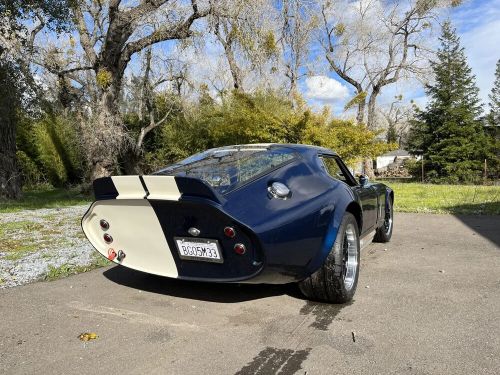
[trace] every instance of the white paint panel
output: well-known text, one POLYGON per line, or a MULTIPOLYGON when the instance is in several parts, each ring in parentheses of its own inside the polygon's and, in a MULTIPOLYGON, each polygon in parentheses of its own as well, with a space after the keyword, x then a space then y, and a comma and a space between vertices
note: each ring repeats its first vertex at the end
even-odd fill
POLYGON ((118 195, 116 199, 143 199, 146 195, 144 188, 138 176, 112 176, 111 178, 114 185, 118 192, 118 195))
POLYGON ((82 227, 87 237, 94 247, 102 254, 107 257, 109 248, 113 248, 117 254, 120 249, 125 252, 126 256, 122 262, 115 262, 130 268, 145 272, 174 278, 178 278, 178 272, 169 247, 158 219, 155 212, 148 201, 144 199, 123 200, 108 200, 98 201, 93 204, 82 220, 82 227), (110 234, 114 241, 110 244, 106 244, 103 239, 104 232, 110 234), (99 223, 102 218, 110 224, 107 231, 102 230, 99 223))
POLYGON ((181 194, 177 186, 174 176, 159 176, 154 175, 150 176, 143 176, 143 179, 147 188, 149 192, 148 199, 167 200, 179 200, 181 194))

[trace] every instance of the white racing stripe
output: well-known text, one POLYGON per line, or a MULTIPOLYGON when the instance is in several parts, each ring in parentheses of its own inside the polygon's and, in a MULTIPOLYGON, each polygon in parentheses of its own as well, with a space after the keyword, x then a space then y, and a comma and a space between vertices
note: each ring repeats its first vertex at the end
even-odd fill
POLYGON ((149 192, 147 199, 166 200, 179 200, 181 194, 177 186, 174 176, 167 176, 145 175, 143 179, 147 188, 149 192))
MULTIPOLYGON (((178 278, 178 271, 171 252, 177 249, 170 249, 157 216, 147 199, 111 200, 96 201, 85 215, 82 221, 82 227, 89 241, 101 254, 107 257, 109 249, 114 249, 116 253, 120 250, 125 252, 126 256, 121 263, 123 265, 140 271, 174 278, 178 278), (105 231, 100 228, 100 219, 106 220, 109 224, 109 229, 105 231), (103 239, 104 233, 111 235, 113 240, 109 245, 103 239)), ((120 263, 115 257, 114 263, 120 263)))
POLYGON ((115 187, 118 192, 116 199, 142 199, 146 197, 146 193, 140 180, 138 176, 112 176, 111 178, 113 183, 115 187))

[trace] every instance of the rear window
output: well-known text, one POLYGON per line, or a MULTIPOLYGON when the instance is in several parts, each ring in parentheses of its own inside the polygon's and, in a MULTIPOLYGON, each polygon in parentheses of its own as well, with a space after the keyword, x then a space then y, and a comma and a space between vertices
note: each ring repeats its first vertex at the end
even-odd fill
POLYGON ((239 147, 233 147, 213 149, 197 154, 155 173, 157 174, 183 176, 198 178, 204 180, 216 190, 221 193, 227 192, 239 186, 288 162, 296 157, 296 153, 293 150, 285 148, 268 148, 260 147, 243 146, 239 147))

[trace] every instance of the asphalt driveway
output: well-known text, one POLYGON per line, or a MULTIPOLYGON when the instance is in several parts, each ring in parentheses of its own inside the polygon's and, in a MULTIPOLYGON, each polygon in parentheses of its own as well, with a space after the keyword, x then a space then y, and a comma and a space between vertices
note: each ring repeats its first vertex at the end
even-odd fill
POLYGON ((203 284, 159 278, 118 267, 99 270, 53 282, 42 282, 0 291, 0 373, 7 374, 256 374, 500 374, 500 217, 457 217, 445 215, 398 214, 392 243, 370 245, 363 253, 360 280, 354 303, 341 306, 313 303, 303 300, 294 286, 238 285, 203 284), (99 336, 95 341, 83 342, 77 338, 81 332, 96 332, 99 336))

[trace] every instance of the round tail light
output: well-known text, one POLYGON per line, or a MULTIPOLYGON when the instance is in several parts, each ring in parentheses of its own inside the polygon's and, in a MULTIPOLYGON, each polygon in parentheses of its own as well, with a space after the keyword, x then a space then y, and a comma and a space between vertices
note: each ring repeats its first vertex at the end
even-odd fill
POLYGON ((225 227, 224 229, 224 233, 227 237, 232 238, 234 238, 236 236, 236 232, 234 228, 230 227, 225 227))
POLYGON ((238 243, 234 245, 234 250, 236 254, 241 255, 245 254, 246 250, 246 249, 245 245, 241 244, 242 243, 238 243))
POLYGON ((102 219, 101 221, 100 219, 100 227, 104 230, 108 230, 109 228, 109 224, 106 220, 102 219))
POLYGON ((116 258, 117 255, 114 249, 110 248, 108 251, 108 259, 112 261, 116 258))
POLYGON ((112 243, 113 241, 113 240, 112 236, 107 233, 106 232, 103 236, 104 241, 107 243, 112 243))

